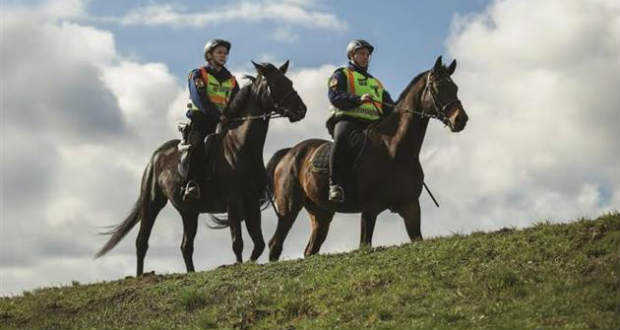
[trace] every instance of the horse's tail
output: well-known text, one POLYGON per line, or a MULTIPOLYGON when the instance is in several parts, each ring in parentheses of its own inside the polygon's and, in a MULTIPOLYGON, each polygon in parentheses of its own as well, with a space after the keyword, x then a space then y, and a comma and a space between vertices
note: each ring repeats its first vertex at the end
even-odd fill
POLYGON ((100 250, 93 257, 98 258, 104 255, 118 244, 122 239, 141 219, 141 209, 144 203, 148 203, 150 188, 152 186, 153 178, 153 162, 151 160, 144 171, 143 175, 140 195, 134 205, 129 214, 124 221, 115 226, 110 231, 101 233, 103 235, 113 235, 100 250))
POLYGON ((285 149, 278 150, 271 158, 268 163, 266 167, 266 178, 267 182, 265 186, 263 205, 269 205, 270 202, 273 207, 274 183, 274 175, 275 169, 278 164, 285 154, 287 154, 291 148, 283 148, 285 149))

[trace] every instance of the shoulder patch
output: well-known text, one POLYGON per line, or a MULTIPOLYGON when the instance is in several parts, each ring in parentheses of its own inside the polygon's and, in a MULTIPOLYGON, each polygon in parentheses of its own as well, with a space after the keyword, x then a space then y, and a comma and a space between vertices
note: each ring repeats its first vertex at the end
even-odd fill
POLYGON ((336 87, 338 84, 338 79, 336 77, 332 77, 329 82, 329 87, 332 88, 336 87))
POLYGON ((204 81, 200 78, 196 78, 198 79, 195 79, 196 86, 199 88, 204 88, 205 86, 204 81))

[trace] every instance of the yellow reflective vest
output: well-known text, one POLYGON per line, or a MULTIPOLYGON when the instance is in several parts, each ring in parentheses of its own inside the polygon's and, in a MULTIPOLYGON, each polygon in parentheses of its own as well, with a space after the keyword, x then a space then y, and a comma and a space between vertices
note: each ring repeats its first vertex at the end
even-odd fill
POLYGON ((336 116, 348 116, 372 121, 380 119, 383 112, 383 94, 384 90, 383 86, 379 80, 373 77, 369 77, 348 68, 343 68, 342 70, 347 80, 347 92, 361 97, 364 94, 369 94, 374 101, 365 102, 353 109, 346 110, 338 109, 332 105, 331 111, 336 116))
MULTIPOLYGON (((206 95, 220 113, 224 110, 228 104, 232 93, 237 83, 235 77, 233 76, 222 82, 218 81, 214 76, 208 73, 203 66, 199 70, 203 86, 198 86, 206 89, 206 95)), ((199 108, 191 101, 191 110, 199 111, 199 108)))

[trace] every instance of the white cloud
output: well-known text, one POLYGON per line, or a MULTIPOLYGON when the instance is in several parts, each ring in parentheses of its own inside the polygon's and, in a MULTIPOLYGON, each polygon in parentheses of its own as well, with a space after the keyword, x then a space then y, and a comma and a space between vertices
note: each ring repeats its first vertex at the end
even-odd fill
POLYGON ((616 90, 620 82, 620 28, 620 8, 615 2, 593 1, 548 1, 496 1, 483 13, 455 18, 451 36, 446 43, 450 53, 459 62, 454 78, 460 88, 459 94, 471 119, 463 133, 451 134, 433 122, 423 150, 423 162, 429 183, 443 202, 440 211, 427 210, 440 220, 434 224, 423 221, 423 232, 441 234, 442 228, 457 227, 466 232, 476 228, 493 229, 506 225, 526 225, 541 219, 569 220, 581 216, 595 216, 607 210, 619 207, 617 193, 620 189, 617 125, 620 120, 620 95, 616 90))
MULTIPOLYGON (((38 286, 66 283, 74 279, 84 282, 122 277, 133 273, 135 262, 134 234, 130 234, 108 257, 92 261, 92 255, 107 239, 96 235, 105 226, 120 222, 136 199, 142 172, 153 150, 165 140, 179 136, 174 127, 174 121, 183 119, 187 93, 163 63, 142 63, 119 55, 112 33, 88 26, 67 22, 59 18, 76 16, 58 12, 55 17, 45 6, 29 12, 33 20, 14 19, 8 12, 4 24, 2 50, 3 114, 5 119, 2 140, 2 214, 1 247, 2 295, 38 286)), ((172 207, 167 207, 158 218, 158 224, 152 235, 146 267, 161 272, 184 272, 184 265, 178 248, 182 229, 180 217, 172 207)), ((317 136, 326 107, 324 76, 329 75, 334 68, 328 66, 317 69, 292 70, 291 77, 309 106, 319 111, 310 113, 307 120, 296 125, 302 136, 317 136)), ((203 269, 234 261, 228 231, 209 231, 207 242, 197 238, 195 257, 197 267, 203 269), (231 253, 212 254, 217 248, 231 253)), ((274 121, 273 132, 287 138, 292 143, 302 137, 290 137, 291 125, 284 121, 274 121)), ((265 213, 264 231, 267 240, 275 228, 273 213, 265 213)), ((300 257, 301 247, 288 251, 284 255, 300 257)), ((307 228, 300 226, 297 230, 304 238, 307 234, 307 228)), ((276 140, 271 140, 272 149, 276 149, 276 140)), ((246 260, 251 249, 246 248, 246 260)), ((243 240, 250 241, 246 234, 243 240)))
POLYGON ((293 32, 288 28, 277 28, 272 35, 273 40, 289 43, 293 43, 299 40, 299 35, 293 32))
MULTIPOLYGON (((325 122, 329 115, 329 104, 327 96, 327 80, 337 67, 330 65, 326 65, 316 68, 303 68, 295 69, 295 62, 291 62, 289 78, 293 81, 294 85, 300 96, 304 101, 308 109, 305 117, 302 121, 292 124, 285 120, 273 120, 270 126, 270 129, 265 148, 265 154, 271 154, 279 149, 292 146, 304 139, 313 138, 330 138, 325 127, 325 122)), ((277 61, 274 63, 281 63, 284 61, 277 61)))
MULTIPOLYGON (((3 125, 2 134, 2 225, 0 233, 1 249, 2 294, 33 286, 46 284, 57 278, 87 280, 118 277, 118 270, 92 263, 91 256, 101 242, 96 233, 103 226, 119 222, 135 200, 141 173, 152 150, 167 139, 177 137, 168 116, 177 104, 183 90, 166 66, 160 63, 141 63, 127 59, 117 53, 112 33, 88 26, 65 22, 63 18, 74 18, 79 12, 74 13, 58 2, 50 2, 37 7, 3 9, 3 32, 1 72, 3 125), (29 12, 27 21, 19 14, 29 12)), ((173 250, 179 250, 175 241, 173 250)))
POLYGON ((127 25, 161 25, 202 27, 235 21, 254 22, 262 22, 266 21, 283 23, 310 28, 328 29, 342 31, 347 29, 347 24, 331 13, 313 9, 305 1, 267 1, 255 2, 244 1, 196 13, 187 11, 181 6, 166 4, 162 5, 156 4, 133 9, 120 19, 121 23, 127 25))
POLYGON ((73 18, 77 18, 86 16, 86 5, 91 1, 87 0, 56 0, 52 1, 48 1, 43 3, 40 8, 40 11, 48 17, 52 17, 60 19, 73 18))

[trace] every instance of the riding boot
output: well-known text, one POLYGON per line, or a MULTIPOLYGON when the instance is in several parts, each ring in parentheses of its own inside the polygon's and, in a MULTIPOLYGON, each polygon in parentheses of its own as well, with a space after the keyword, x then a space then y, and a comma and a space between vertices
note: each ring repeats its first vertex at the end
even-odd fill
POLYGON ((343 186, 345 175, 344 171, 350 171, 352 165, 349 163, 352 134, 362 129, 363 127, 353 119, 341 118, 340 120, 336 121, 333 132, 334 142, 330 157, 329 164, 330 175, 329 200, 340 203, 344 202, 345 196, 343 186))
POLYGON ((179 163, 178 168, 179 173, 183 179, 186 183, 182 189, 183 196, 182 197, 183 201, 194 200, 200 199, 200 189, 198 184, 193 178, 193 173, 192 172, 193 168, 192 164, 194 160, 195 155, 192 155, 195 153, 191 145, 186 145, 180 144, 179 149, 181 152, 181 158, 179 163))
POLYGON ((341 151, 342 137, 336 135, 334 145, 332 148, 329 161, 329 193, 328 195, 329 201, 340 203, 344 203, 344 189, 340 183, 342 182, 341 177, 342 160, 343 156, 341 151))
POLYGON ((196 124, 191 124, 189 131, 183 134, 183 140, 179 143, 178 148, 181 154, 178 169, 179 173, 185 182, 186 182, 182 189, 182 197, 183 201, 196 200, 200 199, 200 187, 194 178, 196 174, 194 173, 199 166, 196 164, 200 158, 198 154, 201 140, 201 134, 196 124))

